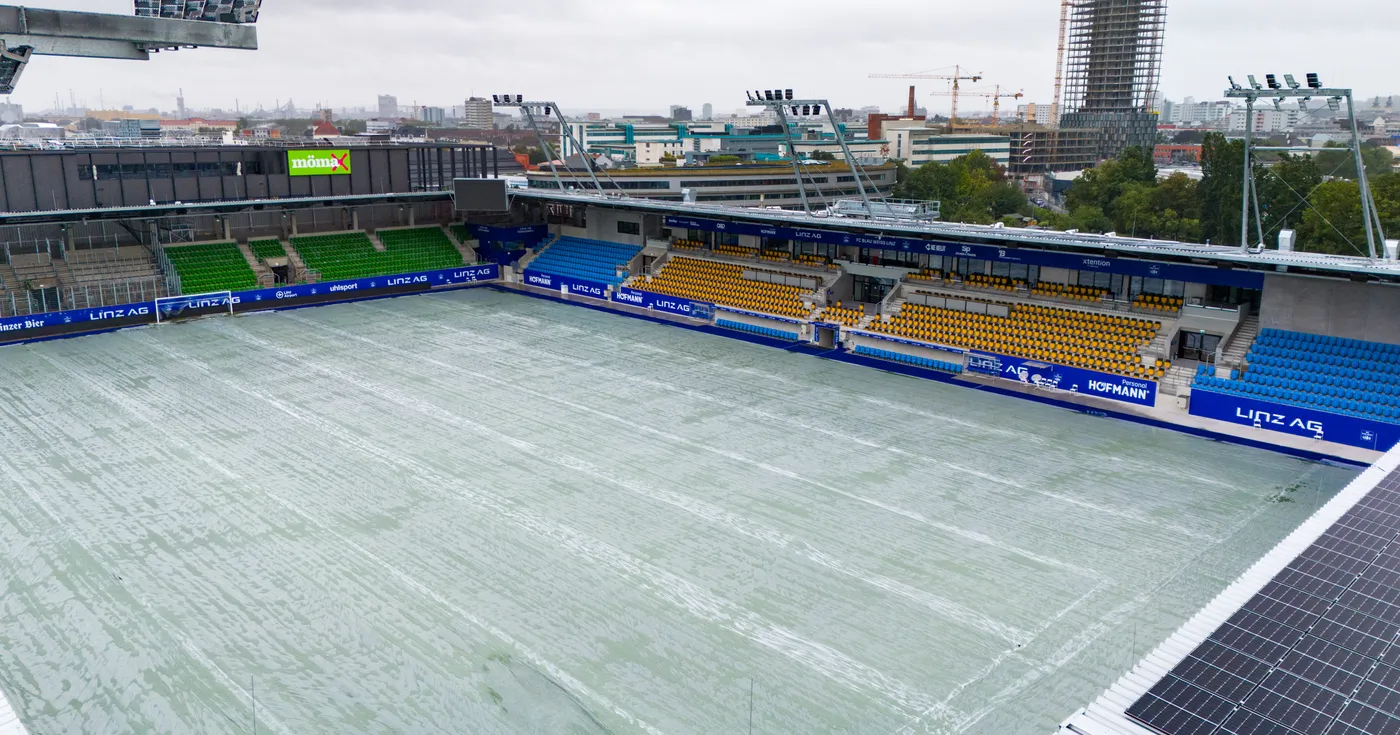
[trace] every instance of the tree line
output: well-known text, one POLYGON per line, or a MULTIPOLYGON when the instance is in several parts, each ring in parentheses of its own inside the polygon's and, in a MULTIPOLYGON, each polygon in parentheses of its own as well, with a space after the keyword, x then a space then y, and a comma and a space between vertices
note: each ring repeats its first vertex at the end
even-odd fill
MULTIPOLYGON (((1068 190, 1063 213, 1032 205, 999 164, 978 150, 947 163, 931 163, 912 169, 900 166, 895 194, 896 198, 940 200, 945 220, 985 224, 1003 221, 1010 225, 1033 223, 1048 228, 1223 245, 1239 245, 1244 144, 1213 132, 1202 140, 1202 176, 1199 182, 1179 172, 1160 178, 1150 149, 1130 148, 1084 173, 1068 190)), ((1251 223, 1249 241, 1274 246, 1280 229, 1296 230, 1298 250, 1351 255, 1366 254, 1356 164, 1348 149, 1330 147, 1313 154, 1262 153, 1254 167, 1263 237, 1251 223)), ((1394 172, 1392 154, 1378 146, 1363 147, 1363 164, 1386 236, 1400 238, 1400 173, 1394 172)))

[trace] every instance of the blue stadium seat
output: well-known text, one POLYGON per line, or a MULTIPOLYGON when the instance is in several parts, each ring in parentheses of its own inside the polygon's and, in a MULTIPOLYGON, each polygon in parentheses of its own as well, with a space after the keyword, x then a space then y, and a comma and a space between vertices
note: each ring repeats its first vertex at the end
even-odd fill
POLYGON ((618 275, 618 269, 626 266, 642 250, 640 246, 569 237, 561 237, 527 265, 526 269, 569 278, 592 281, 614 286, 621 284, 626 278, 618 275))

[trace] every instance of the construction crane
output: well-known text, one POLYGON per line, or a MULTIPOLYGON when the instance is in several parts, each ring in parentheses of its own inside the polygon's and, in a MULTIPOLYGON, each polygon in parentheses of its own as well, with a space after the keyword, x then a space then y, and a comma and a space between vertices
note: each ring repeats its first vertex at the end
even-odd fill
MULTIPOLYGON (((1000 85, 996 85, 992 91, 983 91, 973 90, 963 93, 968 96, 979 97, 992 100, 993 108, 993 126, 1000 126, 999 108, 1001 98, 1006 98, 1019 99, 1024 97, 1024 92, 1020 91, 1013 93, 1002 93, 1000 90, 1000 85)), ((935 92, 931 96, 952 96, 956 93, 950 92, 935 92)))
POLYGON ((982 79, 982 72, 964 75, 960 65, 954 65, 952 74, 913 73, 909 74, 871 74, 868 78, 877 79, 919 79, 946 80, 952 82, 951 92, 947 95, 952 98, 952 108, 950 118, 950 125, 956 125, 958 102, 961 81, 967 80, 975 83, 982 79))
POLYGON ((1062 97, 1068 21, 1073 0, 1061 0, 1057 52, 1057 58, 1054 85, 1054 93, 1051 111, 1052 125, 1058 128, 1062 97))

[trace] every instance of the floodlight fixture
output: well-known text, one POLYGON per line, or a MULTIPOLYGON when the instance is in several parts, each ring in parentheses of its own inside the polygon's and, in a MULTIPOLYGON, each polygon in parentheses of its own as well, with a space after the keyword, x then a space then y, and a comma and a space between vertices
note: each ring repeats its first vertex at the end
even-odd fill
POLYGON ((1269 89, 1280 89, 1282 88, 1277 79, 1275 74, 1270 73, 1265 75, 1266 79, 1266 83, 1269 89))
POLYGON ((1318 73, 1307 73, 1306 76, 1307 86, 1312 89, 1321 89, 1322 87, 1318 73))
POLYGON ((764 99, 767 101, 773 101, 773 94, 771 90, 764 90, 764 99))
POLYGON ((499 105, 500 101, 499 99, 499 95, 492 95, 492 99, 493 105, 499 105))
POLYGON ((1327 102, 1329 109, 1334 112, 1340 112, 1341 107, 1340 103, 1341 97, 1332 97, 1327 99, 1327 102))
POLYGON ((1285 74, 1284 76, 1285 82, 1289 88, 1295 90, 1300 89, 1300 85, 1292 74, 1285 74))
POLYGON ((1242 86, 1237 83, 1233 78, 1233 76, 1227 76, 1232 89, 1235 90, 1239 90, 1243 89, 1242 86))
POLYGON ((1251 74, 1248 77, 1249 83, 1252 88, 1256 90, 1262 90, 1263 88, 1256 79, 1255 75, 1251 74))
POLYGON ((523 102, 523 95, 517 94, 516 97, 516 103, 518 104, 523 102))
POLYGON ((793 100, 793 89, 785 89, 785 100, 793 100))

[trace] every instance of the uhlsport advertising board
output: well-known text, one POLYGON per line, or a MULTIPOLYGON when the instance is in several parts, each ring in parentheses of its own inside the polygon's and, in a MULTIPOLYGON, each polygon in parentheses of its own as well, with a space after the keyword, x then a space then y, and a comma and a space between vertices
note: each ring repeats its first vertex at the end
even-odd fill
POLYGON ((296 150, 288 151, 288 171, 291 176, 336 175, 348 175, 352 173, 349 150, 319 149, 321 150, 296 150))

